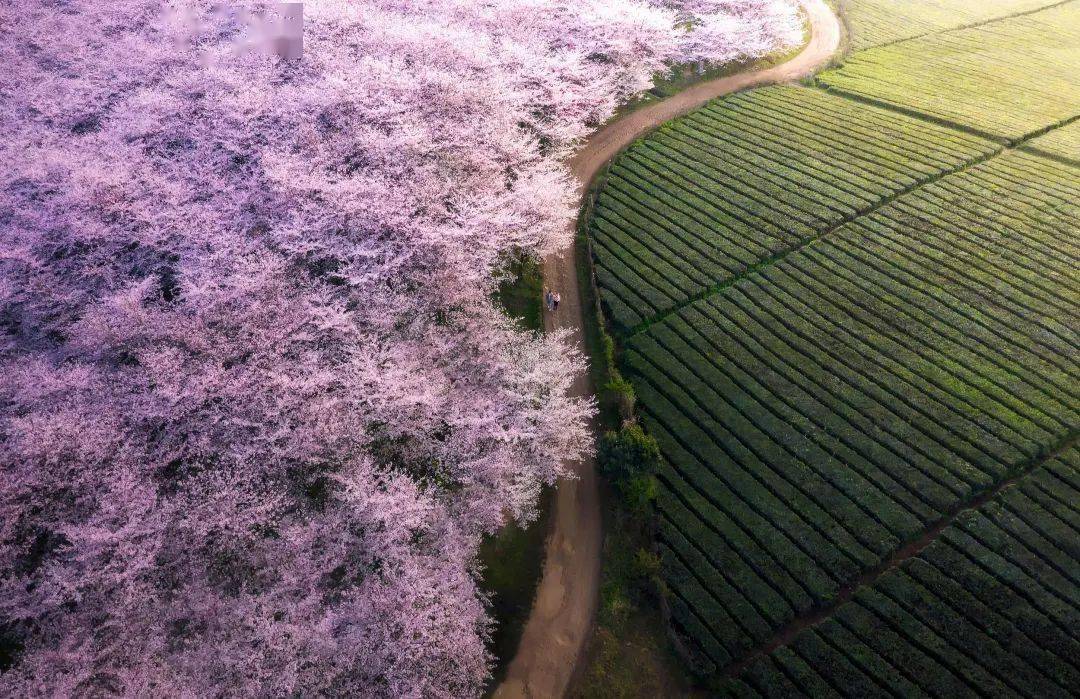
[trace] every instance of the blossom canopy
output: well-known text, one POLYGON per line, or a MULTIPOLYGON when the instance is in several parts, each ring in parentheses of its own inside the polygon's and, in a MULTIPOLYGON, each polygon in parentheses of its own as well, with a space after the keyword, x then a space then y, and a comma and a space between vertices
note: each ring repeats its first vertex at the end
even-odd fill
MULTIPOLYGON (((304 3, 304 58, 295 61, 235 51, 243 23, 200 2, 166 11, 151 1, 28 0, 0 9, 0 128, 0 525, 0 630, 13 656, 0 678, 1 694, 466 696, 480 693, 492 662, 485 647, 491 623, 477 583, 476 542, 511 517, 530 519, 540 487, 592 447, 586 425, 593 405, 568 393, 583 360, 562 336, 524 332, 492 299, 512 255, 545 255, 570 243, 574 188, 561 161, 579 141, 671 62, 720 60, 759 54, 798 40, 802 30, 793 6, 780 0, 723 0, 652 4, 626 0, 321 0, 304 3)), ((248 3, 253 13, 274 11, 271 3, 248 3)))

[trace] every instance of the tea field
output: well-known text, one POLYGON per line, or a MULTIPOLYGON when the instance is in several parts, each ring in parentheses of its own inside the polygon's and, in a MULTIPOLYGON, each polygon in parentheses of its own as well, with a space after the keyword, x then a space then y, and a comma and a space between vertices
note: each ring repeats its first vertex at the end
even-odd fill
POLYGON ((1075 122, 1070 125, 1050 131, 1046 135, 1031 141, 1024 145, 1023 149, 1046 157, 1055 158, 1076 166, 1080 166, 1080 122, 1075 122))
POLYGON ((742 697, 881 695, 964 697, 984 696, 1067 697, 1080 686, 1077 597, 1080 520, 1080 452, 1075 448, 1029 472, 991 501, 958 517, 926 548, 864 588, 820 624, 797 635, 791 643, 752 659, 738 677, 721 685, 727 695, 742 697))
POLYGON ((960 2, 956 0, 848 0, 841 4, 853 30, 852 47, 856 51, 915 37, 1034 11, 1057 4, 1056 0, 980 0, 976 2, 960 2))
MULTIPOLYGON (((662 448, 656 511, 667 609, 694 665, 713 689, 749 696, 1069 696, 1080 684, 1080 350, 1080 86, 1066 68, 1080 66, 1080 1, 963 28, 938 30, 972 23, 971 2, 914 2, 945 14, 928 20, 925 36, 896 42, 868 23, 872 43, 895 43, 858 52, 811 87, 770 87, 717 100, 637 141, 613 163, 596 195, 588 232, 604 317, 618 344, 620 367, 634 385, 638 418, 662 448)), ((1014 15, 1038 3, 996 2, 978 12, 1014 15)))
POLYGON ((756 266, 880 205, 885 200, 1001 151, 1000 144, 816 90, 793 87, 771 87, 719 101, 668 124, 627 150, 611 167, 606 185, 599 194, 592 225, 596 274, 613 324, 626 331, 714 288, 756 266))

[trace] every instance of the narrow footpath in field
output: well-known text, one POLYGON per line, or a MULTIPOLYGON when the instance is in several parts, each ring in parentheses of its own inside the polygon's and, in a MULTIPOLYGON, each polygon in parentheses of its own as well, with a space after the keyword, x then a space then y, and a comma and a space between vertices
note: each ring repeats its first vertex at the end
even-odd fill
MULTIPOLYGON (((543 572, 531 613, 505 679, 495 692, 496 699, 564 697, 584 650, 596 611, 601 564, 601 517, 594 461, 590 460, 566 465, 578 478, 560 481, 555 498, 543 572)), ((799 0, 807 13, 811 34, 810 41, 798 55, 780 65, 703 82, 662 101, 634 111, 596 131, 568 164, 579 184, 578 197, 582 201, 594 176, 621 150, 642 134, 719 96, 759 85, 793 81, 815 72, 832 58, 839 46, 841 31, 839 20, 823 0, 799 0)), ((583 311, 573 248, 568 248, 544 261, 545 284, 560 292, 562 299, 558 313, 545 316, 546 329, 570 328, 572 342, 584 351, 583 311)), ((580 375, 572 386, 574 395, 592 394, 588 375, 580 375)))

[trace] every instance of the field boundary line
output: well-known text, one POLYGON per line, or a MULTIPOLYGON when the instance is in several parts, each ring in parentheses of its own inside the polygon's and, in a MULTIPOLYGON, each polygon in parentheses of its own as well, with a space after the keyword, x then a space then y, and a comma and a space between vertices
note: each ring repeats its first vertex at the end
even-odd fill
POLYGON ((928 114, 913 108, 900 105, 884 100, 857 94, 843 89, 817 84, 816 87, 830 94, 856 102, 872 106, 947 128, 1003 145, 1007 147, 1015 146, 1016 143, 1027 139, 1023 137, 1015 143, 1006 137, 947 119, 928 114))
POLYGON ((1055 458, 1077 444, 1080 439, 1080 430, 1073 429, 1056 442, 1044 455, 1029 460, 1017 468, 1014 474, 965 502, 959 504, 944 514, 942 518, 926 529, 918 538, 908 541, 877 565, 865 571, 850 583, 840 588, 834 600, 827 605, 812 610, 792 620, 779 629, 769 641, 753 649, 719 671, 718 676, 726 678, 736 678, 754 661, 791 642, 800 632, 830 618, 839 607, 851 600, 859 589, 875 584, 880 578, 916 556, 936 541, 943 531, 965 513, 976 510, 994 499, 1008 488, 1015 485, 1046 462, 1055 458))
POLYGON ((1063 165, 1080 169, 1080 159, 1074 158, 1044 150, 1032 145, 1021 145, 1018 149, 1025 153, 1041 158, 1053 161, 1063 165))

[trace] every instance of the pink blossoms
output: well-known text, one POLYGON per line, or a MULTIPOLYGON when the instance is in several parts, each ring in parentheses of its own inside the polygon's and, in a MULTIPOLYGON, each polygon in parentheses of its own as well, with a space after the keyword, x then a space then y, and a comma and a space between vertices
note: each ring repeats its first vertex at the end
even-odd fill
POLYGON ((794 9, 782 0, 698 0, 670 9, 627 0, 366 0, 305 3, 304 59, 290 62, 231 50, 240 28, 195 7, 210 26, 190 46, 180 41, 185 29, 150 1, 28 0, 0 8, 0 598, 0 695, 243 695, 462 696, 478 694, 488 673, 488 617, 475 583, 477 540, 512 516, 530 518, 539 487, 560 475, 560 462, 589 450, 589 404, 566 396, 581 362, 559 336, 533 337, 506 319, 491 297, 509 255, 543 255, 569 243, 572 188, 560 159, 668 62, 754 55, 797 40, 801 30, 794 9))

